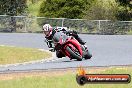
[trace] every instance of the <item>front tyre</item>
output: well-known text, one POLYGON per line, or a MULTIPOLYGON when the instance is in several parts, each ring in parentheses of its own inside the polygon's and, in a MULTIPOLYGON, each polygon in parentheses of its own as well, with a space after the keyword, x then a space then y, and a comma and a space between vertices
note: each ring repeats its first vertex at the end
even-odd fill
POLYGON ((66 50, 69 54, 70 56, 70 58, 75 59, 79 60, 77 61, 82 61, 82 57, 79 52, 80 51, 77 52, 73 50, 68 46, 67 45, 66 50))

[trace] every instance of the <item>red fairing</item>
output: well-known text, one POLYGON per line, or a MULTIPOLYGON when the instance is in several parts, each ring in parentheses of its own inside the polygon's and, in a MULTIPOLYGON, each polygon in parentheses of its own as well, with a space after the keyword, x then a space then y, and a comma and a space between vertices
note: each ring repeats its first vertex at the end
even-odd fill
MULTIPOLYGON (((67 39, 69 40, 65 43, 67 43, 65 47, 64 46, 64 50, 67 46, 71 46, 71 44, 76 47, 79 51, 79 52, 82 57, 82 50, 78 41, 74 39, 67 39)), ((70 54, 67 52, 65 52, 69 54, 66 55, 68 55, 70 54)))
POLYGON ((59 41, 60 44, 62 44, 62 36, 59 41))

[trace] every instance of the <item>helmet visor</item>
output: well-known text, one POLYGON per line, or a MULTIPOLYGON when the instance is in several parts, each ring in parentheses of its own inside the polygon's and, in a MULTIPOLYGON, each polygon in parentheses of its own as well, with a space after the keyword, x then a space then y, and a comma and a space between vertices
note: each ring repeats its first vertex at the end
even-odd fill
POLYGON ((47 36, 49 33, 49 31, 43 31, 43 33, 47 36))

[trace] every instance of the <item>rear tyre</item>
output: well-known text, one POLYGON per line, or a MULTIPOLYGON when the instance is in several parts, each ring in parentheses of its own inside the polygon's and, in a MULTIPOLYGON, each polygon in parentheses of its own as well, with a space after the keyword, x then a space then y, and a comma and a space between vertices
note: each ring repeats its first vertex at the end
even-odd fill
POLYGON ((86 54, 84 57, 86 59, 91 59, 92 55, 88 50, 86 54))
POLYGON ((78 51, 78 53, 73 50, 68 46, 67 45, 66 49, 70 55, 70 58, 75 59, 79 60, 77 61, 82 61, 82 57, 79 53, 78 51))

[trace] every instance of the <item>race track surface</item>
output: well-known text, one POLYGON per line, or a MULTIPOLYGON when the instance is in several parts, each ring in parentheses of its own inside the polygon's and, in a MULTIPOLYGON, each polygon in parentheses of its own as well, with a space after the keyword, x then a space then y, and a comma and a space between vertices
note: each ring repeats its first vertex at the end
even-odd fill
MULTIPOLYGON (((59 59, 54 56, 54 59, 52 60, 46 60, 46 61, 27 64, 12 65, 6 66, 0 66, 0 72, 5 71, 10 71, 33 70, 43 70, 59 68, 68 68, 82 66, 101 66, 120 65, 131 65, 132 63, 132 36, 130 35, 92 35, 80 34, 79 36, 88 43, 85 44, 88 46, 90 52, 92 53, 93 57, 89 60, 78 61, 74 60, 69 60, 69 58, 63 58, 59 59)), ((44 41, 44 36, 41 34, 37 34, 21 33, 0 33, 0 45, 8 45, 13 46, 26 47, 42 49, 48 49, 45 42, 44 41)))

